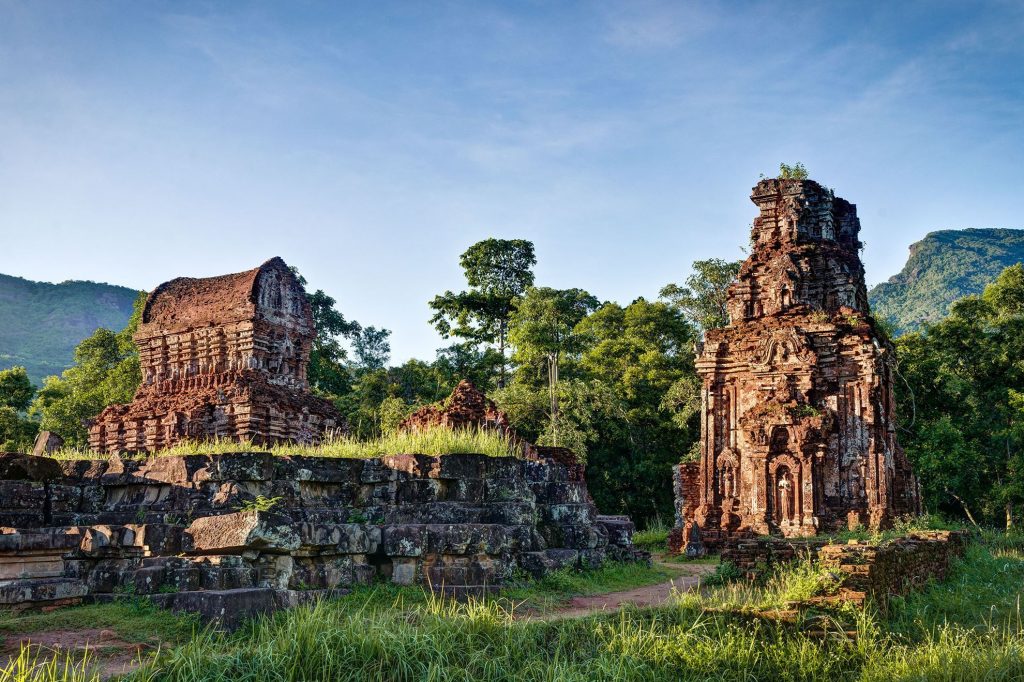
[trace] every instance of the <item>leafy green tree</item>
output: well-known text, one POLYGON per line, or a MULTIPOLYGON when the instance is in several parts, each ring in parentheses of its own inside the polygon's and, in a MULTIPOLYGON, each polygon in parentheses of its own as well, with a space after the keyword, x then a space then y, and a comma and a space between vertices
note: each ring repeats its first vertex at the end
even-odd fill
POLYGON ((27 418, 25 414, 35 393, 25 367, 18 366, 5 370, 0 370, 0 451, 25 450, 30 447, 38 430, 38 423, 27 418))
POLYGON ((684 312, 703 332, 725 326, 729 322, 727 308, 727 291, 730 284, 736 279, 741 265, 740 261, 731 262, 720 259, 697 260, 693 264, 694 273, 686 278, 685 287, 670 283, 661 289, 660 296, 684 312))
POLYGON ((402 398, 396 397, 388 397, 383 400, 379 408, 380 429, 381 433, 385 435, 393 433, 397 431, 401 422, 411 413, 410 407, 402 398))
POLYGON ((429 305, 436 311, 430 321, 445 339, 453 336, 464 339, 472 345, 495 344, 499 355, 497 384, 499 388, 505 385, 507 364, 505 358, 505 352, 509 322, 515 303, 535 281, 532 268, 536 263, 533 243, 525 240, 504 240, 491 238, 472 245, 460 258, 469 289, 458 293, 448 291, 434 298, 429 305))
POLYGON ((73 366, 64 371, 60 377, 55 376, 47 377, 30 409, 30 413, 41 417, 41 429, 58 432, 69 445, 86 445, 88 432, 86 424, 109 404, 130 402, 142 381, 138 353, 133 337, 139 323, 146 298, 146 294, 140 294, 134 303, 134 311, 127 326, 119 332, 100 328, 76 347, 73 366))
POLYGON ((312 345, 307 373, 309 383, 311 387, 323 393, 337 395, 350 391, 351 380, 345 365, 347 353, 341 342, 342 337, 350 339, 356 337, 362 328, 357 321, 347 321, 344 316, 336 307, 336 300, 319 289, 312 293, 307 293, 307 297, 312 307, 314 320, 317 333, 312 345))
POLYGON ((17 412, 25 412, 29 407, 35 392, 25 367, 17 366, 12 368, 0 371, 0 406, 6 406, 17 412))
POLYGON ((548 435, 551 445, 559 445, 558 423, 559 369, 563 357, 576 355, 581 352, 584 339, 576 331, 576 326, 598 306, 598 300, 590 294, 580 289, 559 290, 546 287, 530 287, 522 298, 518 300, 509 321, 509 338, 515 349, 514 360, 530 367, 545 367, 549 396, 550 414, 550 428, 548 435))
POLYGON ((384 368, 389 360, 391 348, 388 339, 391 334, 390 330, 368 326, 363 328, 354 336, 353 345, 357 360, 357 366, 361 369, 375 370, 384 368))
MULTIPOLYGON (((343 314, 336 308, 337 300, 319 289, 311 293, 307 291, 306 297, 311 307, 316 333, 312 346, 307 371, 307 379, 310 385, 315 391, 328 395, 341 395, 351 390, 351 378, 346 366, 347 352, 342 345, 342 339, 352 340, 357 338, 362 328, 358 322, 346 320, 343 314)), ((306 287, 308 282, 295 266, 290 268, 302 286, 306 287)))
POLYGON ((504 359, 496 350, 488 347, 482 349, 468 343, 457 343, 437 350, 433 365, 440 386, 444 387, 446 396, 461 380, 466 379, 482 390, 487 391, 492 383, 492 378, 499 372, 499 368, 504 359))
MULTIPOLYGON (((588 453, 595 498, 605 509, 633 514, 640 521, 670 514, 672 502, 671 469, 691 447, 697 436, 699 411, 678 403, 681 387, 697 383, 693 361, 693 346, 698 333, 678 308, 663 302, 651 302, 641 298, 625 307, 612 303, 606 304, 578 325, 577 332, 588 340, 579 364, 584 377, 603 386, 606 395, 594 403, 600 406, 601 416, 592 420, 594 430, 588 453)), ((695 402, 699 409, 699 390, 695 402)))
POLYGON ((1014 524, 1015 510, 1024 500, 1024 400, 1020 399, 1024 381, 1024 267, 1019 264, 1008 268, 979 296, 968 296, 955 303, 948 318, 938 323, 925 326, 923 332, 907 334, 897 340, 900 375, 906 382, 897 385, 903 424, 901 439, 922 480, 926 501, 935 508, 961 506, 966 514, 992 521, 999 517, 1008 528, 1014 524))

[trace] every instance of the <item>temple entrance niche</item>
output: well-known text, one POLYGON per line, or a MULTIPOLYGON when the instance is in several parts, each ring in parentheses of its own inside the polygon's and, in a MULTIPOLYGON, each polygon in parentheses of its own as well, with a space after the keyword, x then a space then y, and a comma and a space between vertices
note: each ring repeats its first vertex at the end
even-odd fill
POLYGON ((800 492, 801 488, 802 468, 799 460, 792 455, 789 429, 781 425, 772 431, 769 453, 768 481, 769 516, 772 526, 786 534, 785 529, 801 525, 802 521, 802 502, 800 492))
POLYGON ((738 463, 735 456, 731 451, 728 450, 719 456, 718 477, 720 495, 724 503, 730 503, 738 498, 738 463))
POLYGON ((791 524, 795 516, 795 487, 792 474, 788 466, 783 465, 777 469, 774 477, 775 481, 774 488, 776 495, 774 510, 774 521, 779 526, 791 524))

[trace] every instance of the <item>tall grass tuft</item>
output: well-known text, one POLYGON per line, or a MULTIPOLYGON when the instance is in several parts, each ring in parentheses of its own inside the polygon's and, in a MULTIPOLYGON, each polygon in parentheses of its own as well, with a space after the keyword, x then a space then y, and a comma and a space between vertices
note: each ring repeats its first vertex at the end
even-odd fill
POLYGON ((100 675, 93 667, 91 654, 88 649, 80 655, 73 652, 45 652, 38 646, 22 645, 17 656, 12 656, 7 665, 0 665, 0 682, 100 682, 100 675))

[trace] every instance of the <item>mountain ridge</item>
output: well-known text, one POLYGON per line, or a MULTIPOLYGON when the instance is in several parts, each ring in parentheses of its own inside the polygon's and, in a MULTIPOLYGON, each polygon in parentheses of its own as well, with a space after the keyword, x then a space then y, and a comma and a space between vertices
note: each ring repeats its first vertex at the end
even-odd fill
POLYGON ((39 384, 46 375, 58 374, 72 363, 75 346, 101 326, 118 331, 125 326, 132 312, 133 303, 140 292, 128 287, 85 280, 69 280, 59 283, 39 282, 11 275, 0 274, 0 370, 19 365, 25 366, 34 383, 39 384))
POLYGON ((917 330, 925 323, 938 321, 947 314, 953 301, 968 295, 981 293, 985 286, 993 281, 1005 267, 1024 261, 1024 229, 1000 228, 965 228, 934 231, 910 245, 908 259, 900 272, 871 289, 869 296, 872 312, 878 318, 888 321, 897 333, 917 330))

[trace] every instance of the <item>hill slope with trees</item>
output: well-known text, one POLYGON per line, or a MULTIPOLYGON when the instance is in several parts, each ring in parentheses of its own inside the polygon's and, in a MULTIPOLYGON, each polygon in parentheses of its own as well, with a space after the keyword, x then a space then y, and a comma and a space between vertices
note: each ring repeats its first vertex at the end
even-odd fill
POLYGON ((876 317, 888 321, 897 333, 917 330, 925 322, 935 323, 947 316, 953 302, 965 296, 979 294, 1007 267, 1024 261, 1024 230, 1010 229, 965 229, 935 231, 910 246, 910 255, 902 271, 885 282, 875 286, 869 293, 871 308, 876 317))
POLYGON ((138 291, 125 287, 87 281, 69 281, 58 284, 39 282, 0 274, 0 369, 24 365, 32 382, 39 385, 45 376, 59 374, 73 363, 75 346, 98 328, 123 329, 129 320, 138 291))

